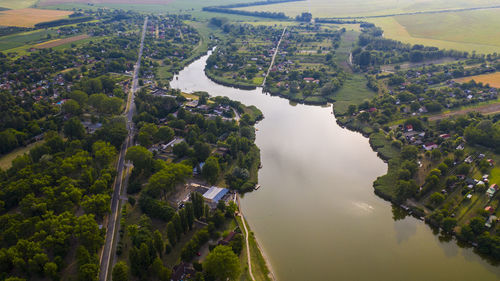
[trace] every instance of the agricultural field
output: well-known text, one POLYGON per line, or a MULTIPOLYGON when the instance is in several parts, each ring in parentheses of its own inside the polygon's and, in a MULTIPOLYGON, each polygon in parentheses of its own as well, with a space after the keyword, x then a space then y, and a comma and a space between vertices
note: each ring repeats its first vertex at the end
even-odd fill
POLYGON ((129 0, 41 0, 38 5, 41 7, 48 9, 69 9, 78 8, 87 9, 107 7, 112 8, 156 13, 161 12, 170 12, 195 13, 205 14, 208 19, 211 14, 213 17, 213 13, 200 12, 203 7, 215 5, 223 5, 248 2, 248 0, 191 0, 187 1, 183 0, 147 0, 143 1, 129 0))
MULTIPOLYGON (((138 2, 135 0, 42 0, 39 2, 39 6, 47 6, 63 4, 70 3, 97 4, 135 4, 138 2)), ((146 5, 150 4, 157 5, 164 5, 169 3, 173 1, 174 0, 141 0, 141 3, 146 5)))
POLYGON ((500 4, 500 0, 470 0, 472 1, 460 0, 456 1, 444 0, 431 1, 425 0, 379 0, 375 1, 365 0, 337 0, 333 4, 331 0, 308 0, 262 6, 255 6, 240 8, 240 10, 257 11, 283 12, 290 16, 295 16, 304 12, 308 12, 312 13, 314 17, 335 17, 372 16, 426 11, 478 7, 488 7, 500 4))
POLYGON ((36 44, 47 39, 48 35, 53 36, 57 35, 56 31, 48 29, 50 30, 40 30, 24 32, 11 35, 5 36, 0 37, 0 51, 3 51, 15 48, 24 46, 25 45, 36 44))
POLYGON ((86 34, 82 34, 84 35, 79 35, 62 39, 57 39, 41 43, 34 46, 36 48, 43 49, 47 48, 51 48, 66 44, 71 43, 85 39, 89 38, 90 36, 86 34))
POLYGON ((460 83, 467 82, 473 80, 478 83, 480 82, 484 84, 488 84, 493 87, 498 88, 500 88, 500 72, 496 72, 494 73, 486 74, 461 78, 456 80, 458 82, 462 82, 460 83))
POLYGON ((385 18, 370 19, 370 21, 381 27, 384 31, 385 37, 413 44, 422 44, 447 49, 453 49, 470 52, 475 51, 479 53, 491 53, 500 51, 500 30, 497 28, 500 23, 500 19, 498 16, 500 9, 493 9, 489 10, 467 11, 460 12, 435 14, 409 15, 385 18))
POLYGON ((9 10, 0 12, 0 26, 7 26, 30 27, 34 27, 35 24, 43 22, 47 22, 56 20, 68 17, 68 16, 74 12, 67 11, 47 10, 28 8, 23 9, 9 10))
MULTIPOLYGON (((483 10, 449 12, 437 14, 426 14, 391 16, 379 18, 364 18, 368 21, 375 23, 383 29, 385 37, 413 44, 422 44, 447 49, 453 49, 470 52, 487 53, 500 52, 500 39, 498 26, 500 22, 498 15, 499 9, 487 9, 483 10)), ((500 1, 486 1, 482 0, 470 1, 428 1, 420 0, 414 1, 404 0, 400 1, 392 0, 371 1, 363 0, 346 1, 346 0, 336 1, 336 5, 332 5, 331 1, 325 0, 309 0, 296 2, 271 5, 240 8, 241 10, 282 12, 293 17, 303 12, 311 12, 314 17, 352 17, 390 15, 408 13, 477 7, 488 7, 500 5, 500 1)))
POLYGON ((32 6, 38 2, 38 0, 0 0, 0 7, 10 9, 20 9, 27 8, 32 6))

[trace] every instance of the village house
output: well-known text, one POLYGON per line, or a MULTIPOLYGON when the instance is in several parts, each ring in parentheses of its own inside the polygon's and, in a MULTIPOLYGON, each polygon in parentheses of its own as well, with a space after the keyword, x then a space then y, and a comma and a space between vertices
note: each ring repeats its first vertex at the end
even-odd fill
POLYGON ((439 148, 438 147, 438 145, 434 143, 430 142, 432 143, 425 143, 423 146, 424 149, 428 151, 435 149, 439 148))
POLYGON ((496 184, 492 184, 488 189, 486 192, 486 193, 489 197, 493 197, 497 191, 498 189, 498 185, 496 184))

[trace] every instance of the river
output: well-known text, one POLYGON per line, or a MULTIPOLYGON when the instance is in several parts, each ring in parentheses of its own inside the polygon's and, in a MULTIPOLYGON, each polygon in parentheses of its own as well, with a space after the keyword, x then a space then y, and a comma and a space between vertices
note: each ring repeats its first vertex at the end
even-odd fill
POLYGON ((205 91, 214 96, 226 96, 247 105, 256 105, 266 117, 257 125, 256 144, 260 147, 263 167, 259 173, 260 190, 245 195, 242 201, 243 212, 271 264, 278 280, 296 281, 336 280, 500 280, 500 268, 489 264, 469 248, 460 248, 455 241, 444 241, 422 222, 412 217, 396 219, 390 203, 381 199, 374 194, 372 184, 375 179, 386 172, 387 166, 369 146, 368 139, 359 134, 337 126, 331 107, 324 107, 293 104, 283 98, 263 94, 260 88, 255 90, 239 90, 214 83, 205 76, 204 71, 207 55, 192 63, 173 78, 170 86, 186 92, 205 91))

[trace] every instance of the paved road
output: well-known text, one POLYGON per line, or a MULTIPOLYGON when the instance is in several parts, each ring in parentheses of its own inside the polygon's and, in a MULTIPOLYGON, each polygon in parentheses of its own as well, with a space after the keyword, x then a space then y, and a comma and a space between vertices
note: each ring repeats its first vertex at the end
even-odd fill
POLYGON ((124 116, 126 117, 128 134, 127 138, 121 148, 117 165, 117 175, 113 187, 114 188, 111 205, 111 213, 108 218, 108 222, 104 247, 103 247, 100 260, 100 266, 99 281, 106 281, 108 278, 109 272, 114 262, 114 251, 113 253, 117 240, 115 239, 116 231, 120 227, 118 218, 120 211, 120 195, 125 194, 128 181, 128 167, 125 166, 125 155, 128 148, 133 145, 134 128, 132 118, 135 112, 134 96, 138 88, 138 80, 139 72, 143 50, 144 41, 148 18, 146 16, 143 27, 140 46, 138 54, 138 59, 135 65, 131 89, 128 97, 124 116))
POLYGON ((276 46, 276 48, 274 54, 273 54, 271 63, 263 80, 263 82, 261 86, 264 87, 268 76, 274 63, 276 55, 277 55, 279 48, 279 47, 284 36, 287 28, 285 27, 283 30, 282 34, 276 46))

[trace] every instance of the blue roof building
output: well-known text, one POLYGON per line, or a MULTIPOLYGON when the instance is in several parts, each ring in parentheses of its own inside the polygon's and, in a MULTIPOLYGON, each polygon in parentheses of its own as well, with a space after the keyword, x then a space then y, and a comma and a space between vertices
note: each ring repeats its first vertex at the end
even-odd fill
POLYGON ((209 190, 204 193, 203 196, 208 201, 217 203, 220 200, 229 192, 229 190, 225 188, 221 188, 214 186, 212 186, 209 190))

